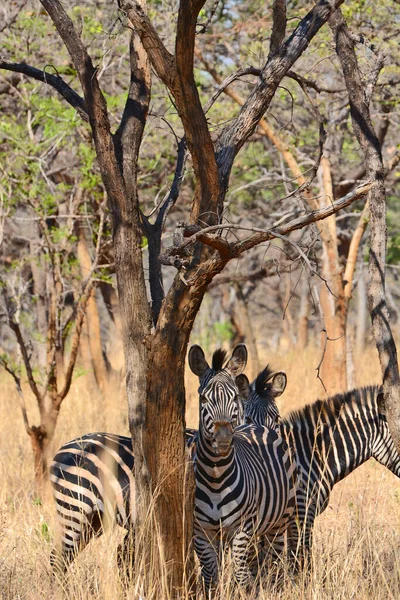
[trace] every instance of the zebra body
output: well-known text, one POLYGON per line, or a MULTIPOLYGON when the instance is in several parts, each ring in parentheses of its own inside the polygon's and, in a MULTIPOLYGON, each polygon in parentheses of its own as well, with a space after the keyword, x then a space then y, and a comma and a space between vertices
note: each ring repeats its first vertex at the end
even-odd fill
MULTIPOLYGON (((61 553, 54 551, 52 555, 52 564, 62 572, 68 565, 93 537, 102 535, 106 520, 114 521, 120 526, 132 533, 135 513, 134 458, 131 437, 101 432, 87 434, 70 441, 61 447, 54 457, 50 469, 50 479, 56 505, 58 525, 61 531, 61 553)), ((197 434, 195 430, 187 429, 186 439, 189 446, 194 443, 197 434)), ((122 558, 133 550, 129 546, 128 535, 120 550, 122 558)))
POLYGON ((233 435, 231 451, 222 457, 200 433, 197 441, 195 468, 196 479, 194 545, 202 567, 202 573, 207 587, 218 580, 219 541, 231 542, 236 578, 241 585, 247 585, 251 580, 250 566, 252 542, 265 537, 272 541, 283 534, 294 516, 297 479, 297 466, 284 441, 275 431, 253 425, 238 427, 233 435))
MULTIPOLYGON (((339 394, 324 401, 319 400, 312 404, 291 413, 279 423, 280 434, 293 451, 299 469, 302 485, 298 488, 296 502, 297 521, 289 527, 289 548, 303 560, 303 551, 308 551, 312 544, 312 533, 315 517, 323 512, 328 505, 332 489, 335 485, 371 457, 400 477, 400 457, 394 445, 384 413, 381 387, 371 386, 353 390, 343 394, 339 394)), ((245 418, 252 421, 257 419, 257 410, 253 414, 251 402, 245 402, 245 418)))
POLYGON ((199 430, 196 443, 195 469, 196 491, 195 495, 194 546, 200 562, 206 589, 218 582, 219 550, 220 541, 228 540, 231 544, 236 578, 240 584, 246 586, 252 581, 250 568, 252 543, 259 538, 281 536, 294 516, 297 482, 297 466, 283 438, 274 430, 254 425, 236 427, 242 404, 239 391, 232 382, 229 386, 225 381, 227 374, 221 359, 219 371, 213 359, 214 375, 208 378, 209 368, 201 349, 197 346, 190 349, 189 364, 193 372, 199 376, 201 383, 207 376, 207 383, 200 387, 200 409, 199 430))

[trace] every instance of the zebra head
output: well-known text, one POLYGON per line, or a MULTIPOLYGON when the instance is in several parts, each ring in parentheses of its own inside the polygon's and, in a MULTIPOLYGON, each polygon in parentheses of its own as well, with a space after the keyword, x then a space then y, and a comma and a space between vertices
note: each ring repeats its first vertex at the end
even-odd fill
POLYGON ((267 366, 257 377, 250 387, 247 381, 247 391, 246 388, 246 382, 240 380, 236 382, 241 390, 242 397, 245 399, 244 406, 244 415, 246 424, 252 424, 261 425, 271 429, 276 429, 279 423, 280 415, 275 399, 282 394, 286 387, 287 381, 286 374, 282 371, 275 373, 267 366))
POLYGON ((191 347, 189 353, 189 365, 193 373, 199 377, 200 421, 199 429, 218 455, 226 456, 229 452, 235 427, 243 422, 243 410, 242 399, 235 379, 241 374, 247 363, 247 350, 244 344, 239 344, 235 348, 230 358, 226 363, 226 352, 218 349, 213 355, 211 368, 207 362, 203 351, 197 344, 191 347))

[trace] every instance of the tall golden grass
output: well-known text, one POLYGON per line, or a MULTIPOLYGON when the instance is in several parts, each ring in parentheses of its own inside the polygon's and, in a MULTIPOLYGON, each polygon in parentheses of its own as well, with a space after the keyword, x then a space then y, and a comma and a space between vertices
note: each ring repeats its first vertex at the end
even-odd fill
MULTIPOLYGON (((316 523, 312 573, 307 581, 303 578, 293 581, 287 576, 278 589, 270 579, 263 580, 259 598, 331 600, 400 598, 400 481, 388 471, 371 460, 335 487, 329 507, 316 523)), ((49 556, 57 529, 51 494, 48 489, 40 501, 34 495, 32 455, 29 440, 24 430, 16 393, 11 382, 2 374, 2 399, 0 405, 0 596, 2 600, 34 600, 59 598, 60 590, 53 584, 49 564, 49 556)), ((101 538, 91 542, 74 563, 69 572, 63 597, 69 600, 115 600, 140 597, 134 582, 128 591, 120 581, 116 565, 116 548, 123 532, 115 527, 101 538)), ((89 395, 84 376, 75 381, 73 388, 62 408, 53 446, 54 451, 65 441, 86 432, 103 430, 128 434, 126 403, 123 391, 105 400, 89 395)), ((319 360, 317 352, 309 348, 304 354, 294 352, 267 357, 274 368, 286 370, 288 377, 288 385, 280 404, 282 414, 325 395, 320 383, 316 378, 315 368, 319 360)), ((379 367, 375 350, 370 349, 356 364, 357 386, 379 382, 379 367)), ((232 567, 227 557, 221 576, 219 599, 242 599, 251 597, 233 586, 232 567)), ((194 376, 187 374, 187 425, 197 427, 197 382, 194 376)), ((155 574, 154 598, 164 599, 162 585, 155 574)), ((27 396, 29 416, 34 424, 36 414, 33 400, 27 396)))

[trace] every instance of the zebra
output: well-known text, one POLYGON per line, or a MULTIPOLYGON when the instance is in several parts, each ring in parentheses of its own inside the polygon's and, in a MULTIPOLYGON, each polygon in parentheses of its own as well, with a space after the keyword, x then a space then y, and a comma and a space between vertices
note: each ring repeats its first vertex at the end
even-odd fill
MULTIPOLYGON (((236 579, 241 586, 247 587, 254 581, 251 572, 252 546, 257 539, 281 537, 294 515, 297 484, 297 466, 287 445, 275 430, 255 425, 237 426, 242 408, 240 396, 233 387, 223 385, 226 374, 223 364, 224 357, 222 352, 215 360, 219 361, 221 369, 216 368, 216 373, 200 391, 199 412, 199 430, 196 441, 195 472, 195 482, 194 547, 200 562, 203 579, 207 592, 217 584, 221 542, 230 542, 236 579)), ((193 346, 189 353, 189 367, 202 380, 209 369, 200 346, 193 346)), ((236 380, 239 375, 236 370, 236 380)))
MULTIPOLYGON (((56 453, 50 467, 50 479, 56 507, 57 520, 61 535, 61 547, 52 551, 51 562, 55 571, 62 574, 79 553, 93 538, 102 535, 106 519, 112 519, 119 525, 128 531, 118 551, 119 564, 126 564, 133 554, 134 490, 134 456, 130 437, 110 433, 96 432, 87 434, 66 443, 56 453)), ((243 370, 247 360, 247 350, 243 344, 239 344, 233 351, 232 355, 219 379, 222 386, 232 387, 234 393, 239 394, 233 372, 243 370)), ((217 350, 213 357, 212 366, 205 369, 200 380, 199 394, 221 368, 221 351, 217 350)), ((191 446, 195 444, 197 431, 187 428, 186 433, 187 444, 191 446)), ((238 381, 245 390, 246 378, 242 373, 238 381)), ((241 423, 243 418, 243 408, 241 408, 239 418, 241 423)))
POLYGON ((287 375, 282 371, 274 372, 268 364, 258 375, 251 385, 245 375, 240 375, 236 378, 236 382, 239 387, 242 399, 244 403, 244 418, 245 424, 255 424, 264 426, 273 429, 278 429, 280 420, 280 414, 279 409, 275 401, 277 397, 281 396, 286 388, 287 382, 287 375), (246 406, 251 406, 251 416, 250 413, 246 406))
MULTIPOLYGON (((296 509, 296 519, 291 521, 288 531, 288 545, 292 558, 296 558, 296 568, 302 567, 308 558, 312 545, 312 535, 315 518, 327 508, 332 490, 335 485, 367 460, 372 457, 400 478, 400 456, 395 447, 387 422, 384 409, 382 388, 376 385, 356 389, 330 397, 326 400, 319 400, 291 413, 280 421, 278 426, 280 434, 293 451, 299 470, 302 484, 297 488, 296 509)), ((259 405, 271 403, 269 398, 263 398, 256 385, 255 394, 248 390, 248 400, 244 403, 245 422, 262 424, 262 412, 259 405)), ((264 406, 264 410, 269 410, 268 406, 264 406)))

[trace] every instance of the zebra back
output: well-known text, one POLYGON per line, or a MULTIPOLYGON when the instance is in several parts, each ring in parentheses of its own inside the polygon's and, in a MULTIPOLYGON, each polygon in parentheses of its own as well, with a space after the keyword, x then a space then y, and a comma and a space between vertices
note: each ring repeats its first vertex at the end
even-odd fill
MULTIPOLYGON (((58 524, 61 530, 61 555, 65 567, 90 540, 93 536, 102 534, 106 520, 114 521, 127 530, 133 526, 134 514, 134 458, 131 437, 101 432, 95 432, 73 439, 62 446, 54 456, 50 469, 50 478, 56 507, 58 524)), ((186 432, 187 446, 192 447, 195 442, 197 431, 188 428, 186 432)))
MULTIPOLYGON (((326 507, 332 487, 368 459, 373 457, 400 477, 400 457, 395 448, 382 407, 379 401, 381 390, 380 386, 370 386, 352 390, 343 394, 338 394, 326 400, 319 400, 291 413, 280 421, 279 427, 281 434, 293 449, 310 499, 315 498, 317 512, 322 512, 326 507)), ((261 413, 257 406, 264 401, 259 395, 245 404, 245 412, 256 420, 261 413)))

